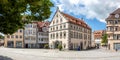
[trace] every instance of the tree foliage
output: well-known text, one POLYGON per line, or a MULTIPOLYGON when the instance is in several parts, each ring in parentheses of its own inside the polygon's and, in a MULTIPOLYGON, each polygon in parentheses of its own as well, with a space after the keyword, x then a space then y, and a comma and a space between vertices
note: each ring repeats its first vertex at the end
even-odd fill
POLYGON ((0 35, 0 39, 4 39, 4 36, 0 35))
POLYGON ((0 32, 4 33, 5 34, 11 34, 17 31, 18 29, 23 28, 26 23, 33 21, 41 21, 46 19, 49 18, 50 14, 51 14, 50 7, 54 6, 53 5, 50 1, 51 0, 0 0, 0 32), (22 20, 23 15, 25 15, 26 20, 22 20))
POLYGON ((101 44, 102 43, 107 44, 108 43, 107 34, 104 34, 102 38, 101 44))

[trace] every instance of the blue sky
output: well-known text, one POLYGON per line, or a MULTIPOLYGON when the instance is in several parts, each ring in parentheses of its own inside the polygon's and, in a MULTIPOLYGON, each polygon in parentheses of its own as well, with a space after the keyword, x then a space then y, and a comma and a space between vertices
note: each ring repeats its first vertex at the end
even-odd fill
POLYGON ((56 7, 59 7, 60 11, 61 11, 75 17, 80 19, 83 18, 86 23, 92 28, 92 31, 98 30, 102 30, 106 28, 106 24, 105 20, 108 16, 108 15, 114 11, 116 9, 120 7, 120 0, 114 0, 116 1, 110 0, 51 0, 52 3, 53 1, 54 7, 51 8, 52 13, 49 19, 51 21, 54 14, 56 10, 56 7))

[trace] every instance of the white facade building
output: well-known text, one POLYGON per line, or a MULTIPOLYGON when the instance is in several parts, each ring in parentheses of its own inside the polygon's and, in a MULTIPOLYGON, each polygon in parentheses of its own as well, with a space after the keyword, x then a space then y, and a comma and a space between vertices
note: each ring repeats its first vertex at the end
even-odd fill
POLYGON ((44 45, 48 44, 48 32, 49 22, 33 22, 29 24, 26 24, 24 31, 24 39, 25 47, 28 48, 44 48, 44 45))
POLYGON ((24 34, 24 39, 25 47, 28 48, 35 48, 36 47, 37 39, 37 30, 38 30, 37 26, 37 22, 32 22, 34 23, 30 23, 25 25, 24 34))
POLYGON ((59 11, 60 10, 57 10, 53 18, 51 24, 50 22, 49 31, 49 47, 52 48, 57 48, 59 44, 61 44, 64 50, 65 49, 79 49, 77 48, 82 49, 86 49, 90 47, 91 45, 91 28, 83 21, 79 19, 73 17, 69 15, 59 11))

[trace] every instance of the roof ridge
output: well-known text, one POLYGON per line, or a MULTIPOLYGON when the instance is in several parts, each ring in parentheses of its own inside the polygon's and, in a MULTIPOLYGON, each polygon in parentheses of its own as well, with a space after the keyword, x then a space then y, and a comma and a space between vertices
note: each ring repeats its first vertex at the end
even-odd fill
MULTIPOLYGON (((88 24, 86 23, 82 20, 72 16, 66 13, 62 12, 59 12, 62 14, 66 17, 71 19, 75 21, 76 22, 77 21, 81 22, 81 25, 85 27, 85 26, 85 24, 87 28, 91 29, 90 26, 86 25, 88 24), (84 25, 82 25, 83 23, 84 25)), ((78 24, 78 23, 77 22, 77 24, 78 24)))

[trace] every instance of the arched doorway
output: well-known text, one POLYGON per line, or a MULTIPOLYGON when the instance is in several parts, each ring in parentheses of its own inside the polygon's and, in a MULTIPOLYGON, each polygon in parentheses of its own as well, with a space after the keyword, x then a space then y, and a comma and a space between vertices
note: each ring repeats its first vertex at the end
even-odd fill
POLYGON ((57 40, 56 42, 55 40, 54 47, 54 48, 58 48, 58 45, 63 43, 57 40))

